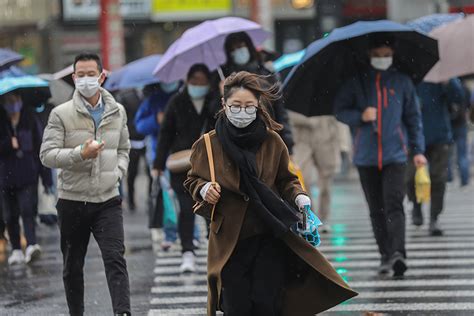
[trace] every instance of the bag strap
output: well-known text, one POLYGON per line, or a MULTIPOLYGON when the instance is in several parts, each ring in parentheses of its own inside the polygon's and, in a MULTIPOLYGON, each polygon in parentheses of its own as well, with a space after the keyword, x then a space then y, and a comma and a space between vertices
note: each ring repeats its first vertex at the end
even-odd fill
POLYGON ((210 173, 211 178, 211 182, 214 183, 216 181, 215 176, 214 159, 213 161, 212 147, 209 134, 207 133, 203 135, 205 136, 204 137, 206 148, 208 158, 210 173))
MULTIPOLYGON (((209 133, 205 133, 204 136, 209 165, 210 174, 211 178, 211 184, 215 184, 216 182, 215 173, 214 162, 213 158, 212 147, 209 133)), ((211 221, 213 221, 216 205, 213 205, 211 213, 211 221)))

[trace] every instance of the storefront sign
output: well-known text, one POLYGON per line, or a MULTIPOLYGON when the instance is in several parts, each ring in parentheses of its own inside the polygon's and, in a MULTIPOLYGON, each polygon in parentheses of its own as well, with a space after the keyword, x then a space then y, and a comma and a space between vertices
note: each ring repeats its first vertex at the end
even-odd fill
POLYGON ((152 0, 152 19, 156 21, 185 20, 200 20, 208 18, 214 18, 224 16, 230 14, 232 10, 232 0, 152 0))
MULTIPOLYGON (((62 14, 64 22, 80 22, 95 21, 99 19, 100 13, 100 0, 62 0, 62 14)), ((145 20, 149 19, 150 15, 151 0, 120 0, 120 13, 125 20, 145 20)))

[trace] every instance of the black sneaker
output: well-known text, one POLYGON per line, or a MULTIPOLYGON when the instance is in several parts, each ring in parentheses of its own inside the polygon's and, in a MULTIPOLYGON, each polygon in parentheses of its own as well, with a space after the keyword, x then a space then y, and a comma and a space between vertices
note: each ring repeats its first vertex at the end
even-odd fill
POLYGON ((430 222, 429 231, 430 235, 433 236, 441 236, 443 235, 443 231, 439 226, 438 221, 435 220, 430 222))
POLYGON ((423 224, 423 217, 422 213, 421 206, 420 204, 414 203, 412 213, 412 221, 413 225, 418 226, 422 226, 423 224))
POLYGON ((397 252, 392 256, 392 258, 391 263, 393 271, 393 276, 396 277, 402 277, 408 268, 404 257, 401 253, 397 252))

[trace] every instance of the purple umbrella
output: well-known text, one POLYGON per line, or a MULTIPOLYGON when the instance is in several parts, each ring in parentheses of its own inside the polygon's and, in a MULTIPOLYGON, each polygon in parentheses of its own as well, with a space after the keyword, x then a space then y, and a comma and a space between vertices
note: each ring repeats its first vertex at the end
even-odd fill
POLYGON ((221 78, 224 78, 219 66, 226 62, 226 57, 224 49, 224 43, 227 36, 232 33, 239 32, 246 32, 257 46, 269 37, 270 33, 263 30, 259 24, 242 18, 234 17, 226 17, 218 19, 206 21, 184 32, 182 36, 171 45, 165 53, 153 72, 162 82, 172 82, 178 80, 184 79, 191 66, 197 63, 201 63, 206 64, 211 71, 218 69, 221 78))
POLYGON ((24 58, 22 55, 15 52, 11 50, 3 48, 0 48, 0 70, 5 69, 6 69, 12 65, 19 62, 23 60, 24 58))

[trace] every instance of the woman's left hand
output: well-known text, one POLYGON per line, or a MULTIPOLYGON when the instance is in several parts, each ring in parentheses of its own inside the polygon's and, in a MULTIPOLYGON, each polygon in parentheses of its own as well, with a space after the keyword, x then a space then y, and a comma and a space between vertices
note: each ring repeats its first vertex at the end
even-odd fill
POLYGON ((306 206, 310 206, 311 204, 311 200, 308 196, 303 194, 300 194, 296 197, 295 202, 295 203, 299 209, 303 209, 306 206))

